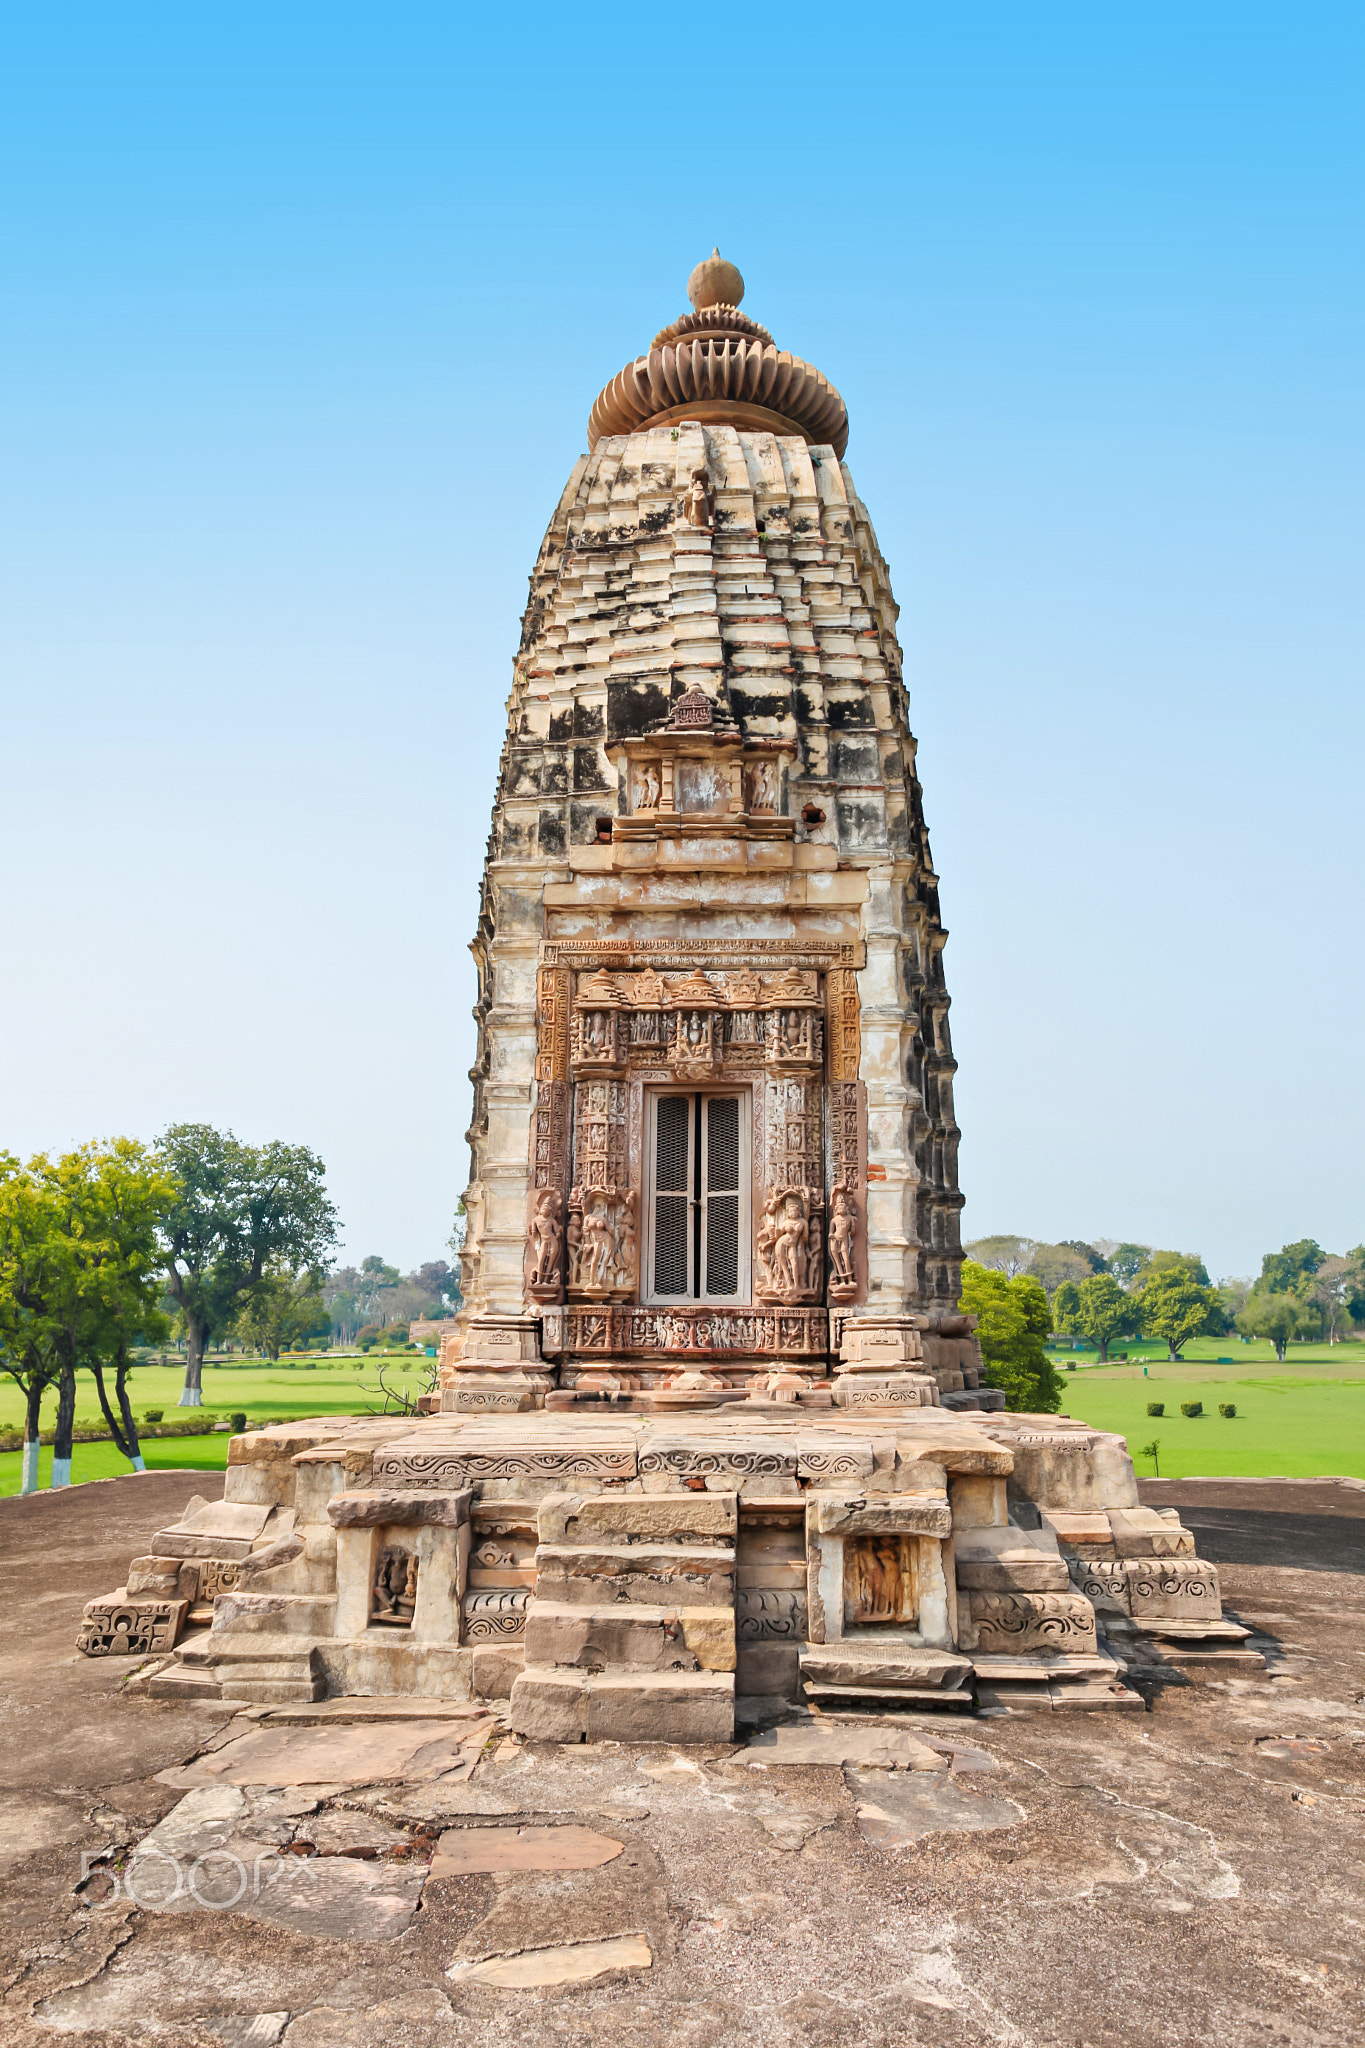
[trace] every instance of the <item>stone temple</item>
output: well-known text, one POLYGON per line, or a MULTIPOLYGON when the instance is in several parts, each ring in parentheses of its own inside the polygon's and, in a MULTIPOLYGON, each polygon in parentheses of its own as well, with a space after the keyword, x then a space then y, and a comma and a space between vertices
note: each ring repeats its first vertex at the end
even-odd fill
POLYGON ((1065 1419, 1004 1413, 959 1302, 959 1192, 944 943, 887 568, 844 456, 850 424, 837 389, 739 309, 743 279, 715 255, 688 281, 691 305, 603 388, 530 579, 474 940, 480 982, 463 1312, 424 1415, 274 1426, 233 1439, 224 1500, 195 1503, 85 1615, 83 1649, 167 1654, 149 1689, 270 1703, 352 1694, 501 1698, 513 1728, 538 1737, 715 1740, 763 1712, 1141 1704, 1125 1677, 1143 1660, 1253 1660, 1175 1511, 1142 1509, 1124 1441, 1065 1419))

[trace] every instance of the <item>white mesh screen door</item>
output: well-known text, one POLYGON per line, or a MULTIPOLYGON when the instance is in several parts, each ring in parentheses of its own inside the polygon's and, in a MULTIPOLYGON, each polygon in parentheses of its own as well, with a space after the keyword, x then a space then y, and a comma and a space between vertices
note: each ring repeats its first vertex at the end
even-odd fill
POLYGON ((650 1178, 648 1206, 647 1299, 656 1302, 737 1301, 749 1298, 749 1156, 747 1094, 713 1094, 657 1093, 650 1098, 650 1178))

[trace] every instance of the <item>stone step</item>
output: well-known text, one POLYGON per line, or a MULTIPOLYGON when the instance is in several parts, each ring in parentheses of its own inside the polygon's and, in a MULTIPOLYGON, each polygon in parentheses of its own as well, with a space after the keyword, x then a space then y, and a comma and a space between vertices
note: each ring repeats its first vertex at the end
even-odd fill
POLYGON ((511 1728, 526 1737, 553 1741, 606 1740, 684 1743, 734 1740, 734 1685, 731 1671, 658 1672, 589 1674, 529 1664, 513 1684, 509 1710, 511 1728))
POLYGON ((538 1595, 527 1606, 524 1639, 526 1665, 574 1667, 583 1671, 618 1669, 646 1672, 707 1670, 733 1672, 735 1664, 735 1623, 733 1607, 649 1605, 627 1600, 595 1605, 542 1600, 538 1595))
POLYGON ((971 1680, 972 1660, 953 1652, 904 1643, 865 1641, 847 1638, 830 1643, 805 1645, 800 1652, 800 1671, 808 1692, 813 1685, 823 1691, 859 1692, 870 1689, 881 1691, 909 1689, 926 1694, 961 1691, 971 1680))
POLYGON ((148 1697, 163 1700, 190 1700, 205 1699, 218 1700, 223 1697, 222 1686, 210 1671, 178 1669, 173 1668, 154 1675, 148 1680, 146 1688, 148 1697))
POLYGON ((1072 1590, 1067 1565, 1059 1553, 1056 1537, 1051 1530, 1028 1530, 1010 1524, 955 1531, 954 1549, 957 1584, 962 1591, 1001 1592, 1066 1592, 1072 1590))
POLYGON ((540 1543, 535 1556, 537 1590, 548 1599, 562 1602, 598 1604, 611 1601, 720 1606, 733 1606, 735 1591, 735 1548, 692 1543, 669 1543, 650 1540, 636 1543, 596 1543, 586 1546, 540 1543))
POLYGON ((804 1682, 803 1695, 817 1707, 861 1706, 871 1713, 883 1705, 894 1707, 947 1707, 969 1712, 976 1702, 974 1692, 965 1689, 931 1690, 886 1685, 850 1687, 834 1685, 822 1685, 804 1682))
POLYGON ((982 1709, 1040 1710, 1044 1711, 1082 1709, 1093 1711, 1146 1710, 1142 1697, 1124 1684, 1125 1665, 1099 1653, 1092 1655, 1020 1657, 979 1656, 974 1659, 978 1704, 982 1709))

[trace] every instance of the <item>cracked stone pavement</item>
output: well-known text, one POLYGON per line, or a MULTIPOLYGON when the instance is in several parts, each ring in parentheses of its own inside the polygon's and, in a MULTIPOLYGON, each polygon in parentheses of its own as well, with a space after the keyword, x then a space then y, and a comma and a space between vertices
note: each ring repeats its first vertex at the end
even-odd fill
POLYGON ((0 2038, 6 2048, 157 2041, 169 2048, 440 2048, 513 2041, 894 2048, 906 2043, 1092 2048, 1111 2043, 1348 2044, 1365 2030, 1365 1544, 1365 1496, 1332 1489, 1214 1488, 1201 1553, 1221 1558, 1226 1603, 1265 1634, 1270 1676, 1162 1686, 1147 1713, 921 1718, 886 1726, 788 1724, 751 1745, 553 1747, 510 1740, 492 1712, 464 1710, 427 1748, 397 1725, 386 1747, 372 1723, 338 1724, 329 1745, 213 1703, 158 1703, 122 1690, 122 1668, 73 1651, 83 1601, 203 1483, 199 1474, 151 1474, 0 1504, 0 1682, 5 1739, 0 1761, 0 2038), (293 1755, 331 1758, 332 1780, 285 1784, 293 1755), (198 1856, 198 1903, 175 1879, 198 1856), (251 1876, 236 1903, 228 1855, 251 1876), (104 1859, 82 1887, 82 1855, 104 1859))

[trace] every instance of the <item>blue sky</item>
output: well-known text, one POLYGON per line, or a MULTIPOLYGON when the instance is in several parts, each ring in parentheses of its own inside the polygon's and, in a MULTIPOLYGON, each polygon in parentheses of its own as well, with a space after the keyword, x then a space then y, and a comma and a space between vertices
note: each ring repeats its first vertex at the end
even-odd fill
POLYGON ((968 1234, 1118 1235, 1201 1250, 1217 1273, 1254 1271, 1263 1250, 1308 1233, 1337 1250, 1365 1239, 1361 904, 1362 44, 1357 12, 1311 5, 674 10, 302 5, 7 11, 0 29, 0 700, 3 1144, 22 1151, 194 1117, 312 1143, 325 1157, 352 1255, 437 1256, 465 1179, 475 899, 525 580, 600 386, 683 305, 687 271, 716 242, 746 273, 747 309, 840 386, 852 416, 849 460, 892 567, 946 921, 968 1234))

